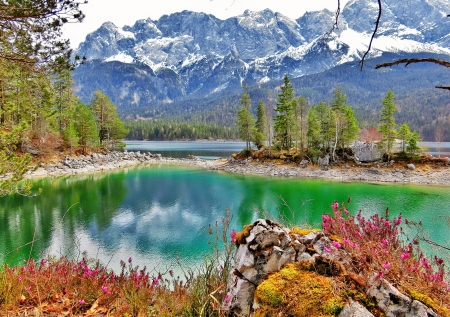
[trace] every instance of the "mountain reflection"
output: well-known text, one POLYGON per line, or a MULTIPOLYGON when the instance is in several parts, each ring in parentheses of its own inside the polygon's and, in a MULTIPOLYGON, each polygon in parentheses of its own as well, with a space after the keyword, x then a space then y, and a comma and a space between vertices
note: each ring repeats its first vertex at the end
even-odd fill
POLYGON ((29 257, 40 258, 42 250, 46 254, 77 256, 83 251, 116 269, 121 261, 133 256, 133 262, 142 266, 153 267, 167 267, 177 259, 188 266, 199 262, 209 246, 202 228, 219 221, 228 207, 233 215, 231 227, 237 230, 259 218, 269 216, 276 219, 285 219, 293 225, 320 226, 321 214, 330 212, 330 206, 334 201, 345 202, 350 195, 352 199, 349 209, 354 213, 361 209, 366 216, 384 212, 387 206, 394 217, 402 212, 405 218, 423 222, 433 238, 439 242, 444 243, 449 240, 448 231, 441 217, 449 216, 450 195, 448 188, 436 187, 386 185, 376 186, 365 183, 349 183, 236 175, 185 167, 153 165, 149 167, 130 168, 119 172, 38 180, 35 186, 42 188, 42 193, 35 197, 12 196, 0 198, 0 261, 15 264, 29 257))

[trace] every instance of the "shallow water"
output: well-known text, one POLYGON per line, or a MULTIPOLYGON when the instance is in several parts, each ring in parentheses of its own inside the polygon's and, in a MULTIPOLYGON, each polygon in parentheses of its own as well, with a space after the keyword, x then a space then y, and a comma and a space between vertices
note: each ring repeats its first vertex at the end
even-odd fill
POLYGON ((306 224, 319 227, 322 213, 330 212, 330 206, 335 200, 342 202, 351 197, 350 210, 354 213, 361 209, 366 216, 376 213, 383 213, 388 206, 393 218, 401 212, 408 220, 421 221, 433 240, 444 245, 450 240, 449 225, 450 207, 450 187, 441 187, 389 184, 347 183, 318 180, 308 180, 239 175, 178 166, 157 165, 145 167, 129 168, 119 172, 80 176, 75 176, 38 180, 35 188, 42 188, 42 194, 35 197, 12 196, 0 198, 0 262, 19 263, 30 256, 38 258, 47 254, 76 256, 83 251, 114 268, 119 268, 119 261, 132 257, 134 263, 161 270, 178 257, 185 266, 196 265, 209 247, 202 228, 219 221, 228 207, 233 215, 232 228, 240 230, 242 226, 268 214, 273 218, 286 218, 291 224, 306 224))

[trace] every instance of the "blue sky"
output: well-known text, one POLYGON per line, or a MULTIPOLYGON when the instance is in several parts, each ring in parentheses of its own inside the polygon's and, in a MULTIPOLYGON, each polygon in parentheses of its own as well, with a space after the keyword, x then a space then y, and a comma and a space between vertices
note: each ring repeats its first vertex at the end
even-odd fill
MULTIPOLYGON (((268 8, 275 12, 279 12, 291 18, 296 19, 302 15, 307 11, 314 11, 326 8, 334 11, 337 7, 337 0, 125 0, 89 0, 89 3, 82 6, 82 10, 86 15, 85 21, 80 24, 71 24, 64 27, 64 37, 70 39, 73 48, 77 47, 79 43, 85 39, 86 35, 94 31, 98 28, 105 22, 109 21, 120 27, 126 25, 133 25, 136 20, 150 18, 154 20, 159 19, 162 15, 187 10, 202 12, 212 14, 221 19, 225 19, 232 16, 240 15, 247 9, 254 11, 259 11, 268 8)), ((342 6, 350 0, 341 0, 341 6, 342 6)))

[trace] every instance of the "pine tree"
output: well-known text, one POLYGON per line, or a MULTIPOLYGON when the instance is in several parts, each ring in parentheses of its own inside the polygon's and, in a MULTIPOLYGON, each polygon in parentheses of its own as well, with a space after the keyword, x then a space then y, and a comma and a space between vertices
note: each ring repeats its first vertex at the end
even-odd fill
POLYGON ((351 143, 358 139, 358 133, 360 130, 358 125, 357 120, 354 114, 354 110, 350 107, 348 106, 344 108, 345 124, 343 128, 342 135, 344 147, 348 147, 352 144, 351 143))
POLYGON ((281 92, 278 96, 278 100, 276 108, 274 110, 279 113, 274 119, 274 127, 276 134, 276 139, 281 149, 289 149, 292 145, 293 137, 293 133, 295 128, 294 107, 296 101, 294 95, 294 89, 290 82, 288 75, 286 74, 284 78, 284 84, 281 88, 281 92))
POLYGON ((255 125, 254 119, 250 111, 251 104, 251 100, 248 91, 248 86, 244 83, 243 90, 244 88, 244 93, 242 94, 240 104, 241 102, 242 108, 237 111, 238 115, 237 120, 238 129, 240 138, 246 142, 246 150, 249 151, 250 149, 250 143, 253 138, 254 125, 255 125))
POLYGON ((406 147, 411 137, 411 133, 412 134, 409 126, 405 123, 401 125, 398 131, 398 136, 402 143, 401 145, 401 149, 404 154, 406 147))
POLYGON ((92 100, 91 107, 93 113, 97 124, 100 145, 114 148, 122 146, 120 141, 127 135, 128 131, 124 126, 123 122, 120 119, 117 112, 117 107, 111 103, 110 99, 100 91, 96 91, 94 94, 94 99, 92 100))
POLYGON ((80 101, 78 105, 77 105, 74 119, 75 131, 76 129, 79 144, 82 148, 83 154, 87 154, 89 148, 95 148, 99 144, 99 140, 96 123, 94 115, 88 105, 81 102, 80 101))
POLYGON ((379 131, 382 135, 382 139, 379 144, 386 152, 389 155, 393 146, 395 138, 397 134, 396 128, 397 126, 394 116, 396 111, 396 106, 394 102, 395 96, 391 89, 389 90, 386 95, 382 102, 382 108, 380 114, 380 122, 379 131))
POLYGON ((72 117, 73 119, 74 112, 78 102, 78 98, 76 97, 72 88, 75 84, 72 78, 72 72, 67 69, 62 69, 57 75, 54 82, 55 96, 55 106, 57 123, 57 128, 59 132, 63 137, 66 142, 68 141, 66 137, 63 136, 67 135, 66 130, 70 128, 72 117))
POLYGON ((310 151, 315 151, 320 149, 320 146, 322 142, 321 132, 321 128, 317 110, 317 106, 313 105, 310 109, 308 115, 308 120, 307 141, 308 147, 310 151))
POLYGON ((303 151, 307 141, 308 114, 309 106, 307 99, 305 97, 301 96, 295 104, 294 113, 295 120, 296 142, 296 147, 301 149, 300 150, 301 155, 303 155, 303 151), (299 145, 298 143, 299 140, 299 145))
POLYGON ((266 107, 263 101, 259 100, 257 107, 257 119, 255 124, 255 128, 253 134, 253 142, 257 147, 259 149, 263 147, 264 143, 267 139, 267 134, 268 130, 267 123, 266 107))
POLYGON ((408 141, 408 143, 407 150, 410 155, 414 155, 418 153, 420 149, 419 145, 418 147, 418 143, 420 140, 420 135, 416 132, 412 132, 408 141))
POLYGON ((332 156, 335 160, 335 154, 338 147, 342 149, 350 145, 353 141, 357 139, 358 135, 359 128, 357 122, 353 109, 347 104, 347 99, 343 91, 341 90, 339 84, 333 93, 333 100, 331 104, 332 114, 333 112, 334 132, 334 140, 332 156))

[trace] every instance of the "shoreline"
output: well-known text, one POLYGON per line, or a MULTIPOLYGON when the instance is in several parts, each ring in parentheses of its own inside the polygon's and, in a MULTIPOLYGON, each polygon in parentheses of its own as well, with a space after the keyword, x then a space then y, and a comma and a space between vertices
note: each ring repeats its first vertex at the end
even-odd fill
POLYGON ((406 165, 402 168, 372 165, 373 166, 349 166, 348 163, 345 167, 331 166, 324 168, 315 165, 310 165, 303 167, 287 164, 265 163, 241 161, 232 158, 213 160, 204 160, 192 156, 187 158, 179 159, 164 157, 159 154, 155 154, 124 151, 126 152, 111 152, 107 154, 101 154, 95 153, 89 156, 67 157, 62 160, 45 164, 41 163, 33 170, 26 172, 24 177, 28 179, 36 178, 53 177, 98 173, 118 170, 128 167, 152 165, 158 164, 171 165, 196 166, 209 170, 221 171, 230 173, 271 177, 279 177, 332 180, 344 182, 367 182, 450 186, 450 167, 443 167, 437 170, 419 168, 409 169, 406 165))

